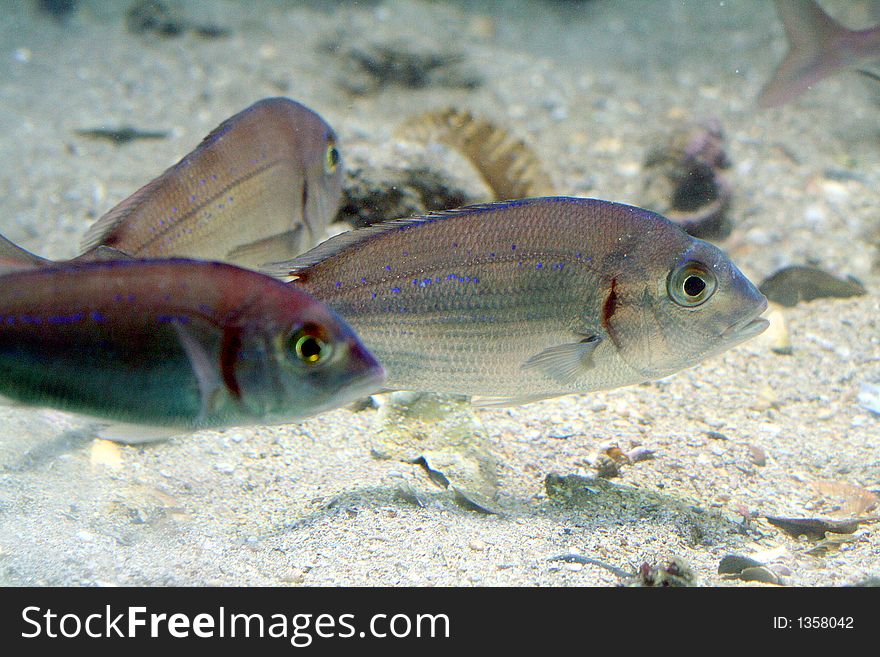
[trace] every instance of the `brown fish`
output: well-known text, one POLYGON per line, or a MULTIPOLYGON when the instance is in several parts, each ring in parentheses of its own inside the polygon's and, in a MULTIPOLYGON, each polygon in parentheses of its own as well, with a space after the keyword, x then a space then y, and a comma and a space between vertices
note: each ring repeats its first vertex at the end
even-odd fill
POLYGON ((880 58, 880 25, 862 30, 851 30, 842 26, 824 12, 815 0, 776 0, 777 11, 784 26, 789 45, 789 50, 773 77, 762 90, 757 103, 762 107, 772 107, 784 104, 792 100, 821 80, 846 68, 861 66, 880 58))
POLYGON ((103 431, 102 436, 131 442, 205 428, 285 423, 336 407, 380 388, 384 371, 350 328, 323 304, 301 290, 264 275, 228 264, 180 259, 65 263, 32 267, 0 276, 0 395, 23 404, 56 408, 135 426, 103 431))
POLYGON ((509 403, 629 385, 670 375, 760 333, 768 325, 760 316, 767 300, 717 247, 694 238, 663 217, 639 208, 593 199, 550 197, 491 203, 385 223, 339 235, 297 259, 266 269, 278 275, 292 274, 297 283, 332 307, 351 325, 387 370, 387 388, 472 395, 509 403))
POLYGON ((297 102, 284 98, 267 98, 256 103, 222 123, 204 139, 194 151, 104 215, 86 234, 83 247, 89 254, 101 247, 111 247, 136 258, 157 258, 174 256, 220 260, 249 267, 294 256, 318 243, 335 215, 341 198, 342 167, 335 133, 319 115, 297 102))

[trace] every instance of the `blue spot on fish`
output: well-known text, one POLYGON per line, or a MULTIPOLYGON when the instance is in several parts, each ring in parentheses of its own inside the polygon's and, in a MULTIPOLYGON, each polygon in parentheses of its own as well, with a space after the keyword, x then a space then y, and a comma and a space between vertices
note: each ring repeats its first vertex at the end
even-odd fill
POLYGON ((543 268, 543 263, 538 262, 536 266, 536 270, 539 270, 543 268))
POLYGON ((399 287, 395 287, 391 289, 391 292, 396 294, 401 292, 401 290, 399 287))
POLYGON ((91 311, 90 316, 91 320, 97 323, 102 323, 106 321, 105 316, 99 311, 91 311))
POLYGON ((389 265, 384 266, 385 270, 390 271, 391 271, 391 266, 389 265))
POLYGON ((71 315, 64 315, 52 316, 48 318, 48 323, 51 325, 62 325, 76 323, 82 321, 86 315, 82 312, 71 315))
POLYGON ((338 289, 342 287, 342 282, 338 281, 335 283, 335 287, 338 289))

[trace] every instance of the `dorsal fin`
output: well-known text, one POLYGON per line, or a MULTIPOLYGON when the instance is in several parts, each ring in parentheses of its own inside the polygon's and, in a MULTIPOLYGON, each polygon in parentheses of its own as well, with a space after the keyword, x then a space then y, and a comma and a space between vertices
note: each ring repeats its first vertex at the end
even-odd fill
POLYGON ((472 215, 502 210, 509 208, 556 201, 563 202, 569 201, 574 202, 589 201, 589 199, 580 199, 565 197, 537 197, 518 200, 499 201, 434 212, 407 218, 386 221, 363 228, 348 231, 332 237, 306 253, 291 260, 268 264, 259 268, 261 272, 277 277, 284 278, 322 262, 362 243, 388 232, 455 218, 465 215, 472 215))
POLYGON ((51 264, 53 262, 30 252, 15 244, 0 234, 0 259, 7 261, 8 265, 13 265, 17 263, 28 266, 43 266, 51 264))

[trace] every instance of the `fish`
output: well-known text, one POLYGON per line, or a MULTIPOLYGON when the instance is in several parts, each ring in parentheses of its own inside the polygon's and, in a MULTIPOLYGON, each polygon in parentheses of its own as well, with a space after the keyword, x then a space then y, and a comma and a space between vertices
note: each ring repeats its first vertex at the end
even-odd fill
POLYGON ((0 395, 14 404, 58 409, 109 421, 100 437, 129 442, 146 441, 208 428, 289 423, 342 405, 381 389, 384 371, 347 324, 331 310, 302 290, 256 272, 224 263, 178 259, 89 261, 30 267, 0 276, 0 395))
POLYGON ((880 25, 861 30, 852 30, 845 28, 824 12, 815 0, 776 0, 776 8, 785 30, 789 46, 789 50, 769 82, 764 86, 758 98, 758 106, 767 108, 780 106, 791 101, 823 79, 847 68, 857 68, 880 58, 880 25))
POLYGON ((262 99, 220 124, 191 153, 106 213, 87 231, 82 245, 84 258, 107 246, 136 258, 160 258, 177 257, 218 260, 250 268, 297 255, 319 243, 339 208, 342 192, 342 162, 335 132, 317 113, 290 99, 279 97, 262 99))
POLYGON ((765 298, 718 247, 690 236, 666 218, 644 209, 602 200, 567 197, 540 197, 483 204, 382 223, 338 235, 298 258, 265 268, 266 272, 287 279, 328 304, 348 322, 387 370, 386 389, 470 395, 481 405, 510 405, 568 394, 614 388, 665 377, 753 337, 765 329, 768 321, 759 317, 768 304, 765 298))
POLYGON ((759 284, 759 289, 769 300, 786 307, 792 307, 801 302, 824 298, 846 298, 865 295, 867 291, 863 284, 853 277, 839 278, 819 268, 803 265, 792 265, 776 271, 759 284))

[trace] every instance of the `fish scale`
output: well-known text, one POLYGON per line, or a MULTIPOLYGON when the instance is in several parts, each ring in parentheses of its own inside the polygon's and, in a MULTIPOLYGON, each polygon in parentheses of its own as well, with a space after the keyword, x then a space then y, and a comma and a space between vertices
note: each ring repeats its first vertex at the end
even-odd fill
POLYGON ((386 367, 388 388, 440 392, 519 401, 638 383, 683 369, 762 330, 765 323, 757 318, 767 301, 716 247, 691 237, 663 217, 639 208, 592 199, 549 197, 486 204, 382 224, 338 235, 301 257, 266 269, 277 275, 287 275, 342 314, 386 367), (718 292, 701 308, 681 308, 671 301, 666 290, 670 275, 693 260, 718 277, 718 292))

